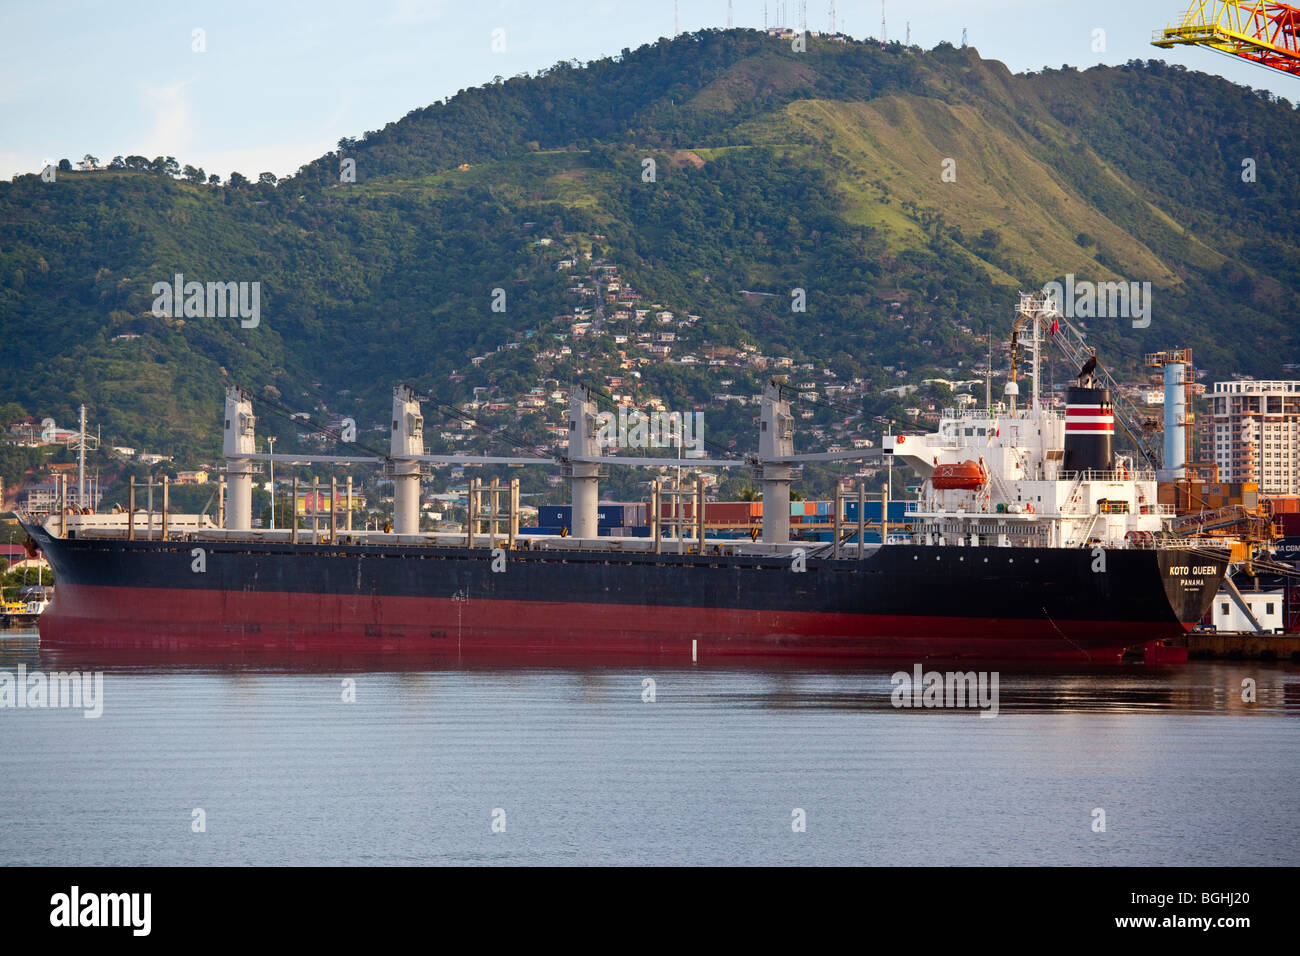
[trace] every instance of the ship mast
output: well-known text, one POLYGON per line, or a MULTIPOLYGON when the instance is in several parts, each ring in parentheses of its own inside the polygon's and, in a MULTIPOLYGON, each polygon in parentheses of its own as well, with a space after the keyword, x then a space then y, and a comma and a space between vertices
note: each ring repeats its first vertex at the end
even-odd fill
POLYGON ((85 509, 85 460, 86 438, 86 406, 82 404, 79 411, 78 493, 77 504, 80 509, 85 509))
POLYGON ((1032 321, 1032 360, 1033 364, 1032 371, 1033 378, 1032 391, 1032 410, 1036 415, 1039 411, 1040 354, 1039 321, 1032 321))
POLYGON ((1017 316, 1012 328, 1010 341, 1011 359, 1011 377, 1006 391, 1013 416, 1016 410, 1016 401, 1019 391, 1019 351, 1023 344, 1029 347, 1031 355, 1031 372, 1033 379, 1030 407, 1035 414, 1040 410, 1039 384, 1041 357, 1040 322, 1053 307, 1050 299, 1039 300, 1035 295, 1022 293, 1017 311, 1017 316), (1032 326, 1027 342, 1021 341, 1026 331, 1024 327, 1027 322, 1032 326))

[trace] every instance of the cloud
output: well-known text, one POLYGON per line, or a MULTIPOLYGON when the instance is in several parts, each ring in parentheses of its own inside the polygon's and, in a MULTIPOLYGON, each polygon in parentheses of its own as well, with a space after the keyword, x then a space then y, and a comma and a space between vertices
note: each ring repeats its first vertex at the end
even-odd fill
POLYGON ((153 113, 153 125, 143 142, 142 153, 147 156, 180 156, 188 151, 193 131, 193 112, 185 91, 187 83, 183 82, 164 86, 145 86, 144 93, 147 109, 153 113))

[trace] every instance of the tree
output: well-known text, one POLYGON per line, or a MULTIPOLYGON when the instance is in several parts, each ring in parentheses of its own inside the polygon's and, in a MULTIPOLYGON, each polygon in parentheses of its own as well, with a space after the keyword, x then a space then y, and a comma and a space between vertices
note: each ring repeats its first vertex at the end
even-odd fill
POLYGON ((196 184, 202 184, 206 177, 205 171, 201 168, 197 168, 188 164, 184 166, 183 173, 185 179, 196 184))
POLYGON ((99 167, 99 159, 91 154, 85 154, 83 158, 83 163, 93 167, 99 167))
POLYGON ((209 186, 218 186, 221 184, 221 180, 219 174, 214 173, 209 176, 207 181, 209 186))
POLYGON ((228 187, 232 189, 240 189, 249 185, 247 178, 237 171, 233 171, 230 175, 227 181, 228 187))
POLYGON ((57 169, 62 172, 70 172, 72 168, 70 161, 66 158, 64 158, 59 160, 57 169))
POLYGON ((273 172, 263 172, 259 174, 258 180, 259 184, 275 187, 277 178, 273 172))

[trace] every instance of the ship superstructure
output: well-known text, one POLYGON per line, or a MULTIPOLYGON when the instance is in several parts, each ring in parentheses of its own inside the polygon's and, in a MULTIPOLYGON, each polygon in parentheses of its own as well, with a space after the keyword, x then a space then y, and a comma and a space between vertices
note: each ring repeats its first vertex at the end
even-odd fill
POLYGON ((1097 384, 1095 359, 1084 363, 1076 385, 1068 387, 1064 410, 1041 403, 1038 376, 1042 335, 1059 319, 1047 298, 1022 295, 1018 314, 1031 320, 1017 327, 1015 347, 1028 350, 1033 364, 1029 400, 1021 403, 1016 361, 1002 401, 983 408, 945 410, 936 433, 884 437, 884 452, 911 466, 923 480, 917 501, 908 505, 908 514, 917 536, 928 543, 985 543, 1038 547, 1152 547, 1158 542, 1173 543, 1167 528, 1174 509, 1158 502, 1157 473, 1114 451, 1116 423, 1110 390, 1097 384))

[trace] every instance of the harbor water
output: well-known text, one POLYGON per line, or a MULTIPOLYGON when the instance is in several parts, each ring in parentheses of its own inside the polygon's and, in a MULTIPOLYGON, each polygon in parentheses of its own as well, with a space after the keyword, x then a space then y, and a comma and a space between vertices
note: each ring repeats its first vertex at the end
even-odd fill
POLYGON ((895 667, 842 669, 595 666, 411 669, 386 666, 218 665, 168 657, 103 663, 40 648, 33 632, 0 635, 0 675, 103 675, 97 717, 84 707, 0 706, 0 865, 407 864, 882 864, 1293 865, 1300 862, 1300 826, 1291 799, 1300 788, 1300 667, 1244 661, 1000 671, 996 717, 971 709, 896 707, 895 667))

